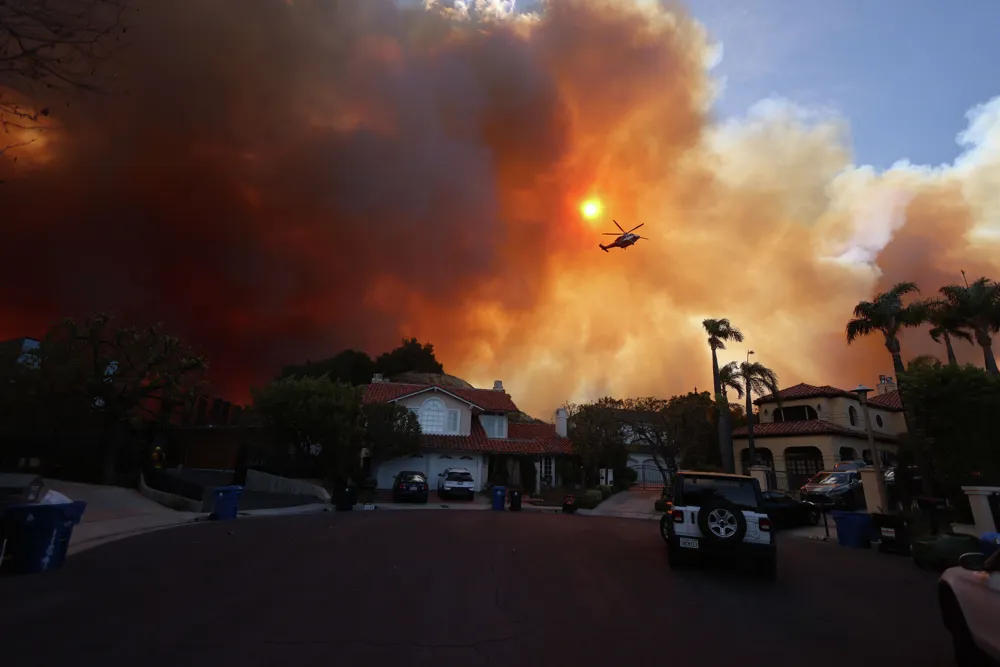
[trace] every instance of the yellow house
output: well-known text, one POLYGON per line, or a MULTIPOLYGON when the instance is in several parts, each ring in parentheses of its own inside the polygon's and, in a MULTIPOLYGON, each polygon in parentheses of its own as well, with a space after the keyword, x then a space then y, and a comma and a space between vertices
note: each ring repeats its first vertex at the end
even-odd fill
MULTIPOLYGON (((828 385, 818 386, 802 383, 782 390, 776 395, 765 396, 754 401, 758 408, 760 423, 754 424, 754 436, 757 464, 768 466, 774 471, 776 485, 779 489, 796 490, 810 477, 820 471, 831 469, 837 462, 863 459, 870 462, 871 457, 864 420, 864 411, 855 393, 828 385), (779 408, 777 397, 782 400, 779 408)), ((873 433, 885 463, 893 463, 899 435, 906 432, 901 399, 892 377, 880 376, 875 395, 868 398, 873 433)), ((744 426, 733 430, 734 455, 745 473, 749 470, 748 428, 744 426)))

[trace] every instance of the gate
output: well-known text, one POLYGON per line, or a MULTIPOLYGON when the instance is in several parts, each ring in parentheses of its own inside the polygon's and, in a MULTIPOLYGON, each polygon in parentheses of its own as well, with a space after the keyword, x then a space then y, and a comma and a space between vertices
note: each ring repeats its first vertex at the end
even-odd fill
POLYGON ((667 480, 655 465, 644 465, 629 465, 630 469, 636 471, 636 479, 635 488, 643 490, 657 490, 666 487, 667 480))

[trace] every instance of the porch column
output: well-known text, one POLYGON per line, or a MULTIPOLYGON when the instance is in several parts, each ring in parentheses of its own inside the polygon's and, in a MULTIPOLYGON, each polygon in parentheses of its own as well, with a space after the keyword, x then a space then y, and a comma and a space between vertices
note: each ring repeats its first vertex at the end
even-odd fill
POLYGON ((536 495, 540 494, 541 486, 541 457, 536 457, 534 462, 535 474, 535 487, 534 492, 536 495))
POLYGON ((1000 487, 963 486, 962 490, 968 495, 974 519, 976 531, 978 535, 990 532, 997 532, 998 528, 995 521, 989 503, 989 497, 994 494, 1000 494, 1000 487))

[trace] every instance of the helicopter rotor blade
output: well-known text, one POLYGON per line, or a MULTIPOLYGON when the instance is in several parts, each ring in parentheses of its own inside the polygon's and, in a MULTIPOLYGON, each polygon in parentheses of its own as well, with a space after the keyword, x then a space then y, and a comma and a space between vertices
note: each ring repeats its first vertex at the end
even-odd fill
POLYGON ((616 224, 616 225, 623 234, 626 233, 619 223, 618 224, 616 220, 613 220, 614 224, 616 224))
POLYGON ((639 228, 645 225, 642 222, 641 224, 633 228, 627 232, 625 233, 630 233, 639 228))
POLYGON ((617 236, 621 236, 621 234, 617 233, 603 233, 603 235, 610 235, 617 236))
POLYGON ((640 236, 637 238, 645 240, 651 240, 647 237, 640 236))

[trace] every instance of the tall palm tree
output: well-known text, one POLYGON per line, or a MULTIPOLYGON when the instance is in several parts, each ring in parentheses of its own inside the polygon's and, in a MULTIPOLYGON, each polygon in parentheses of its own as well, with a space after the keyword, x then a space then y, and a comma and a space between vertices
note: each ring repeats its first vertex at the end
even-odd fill
POLYGON ((720 382, 724 391, 728 388, 734 389, 740 398, 745 398, 745 406, 747 417, 749 460, 752 466, 756 459, 756 452, 753 427, 752 397, 754 393, 760 396, 770 395, 775 397, 780 406, 779 387, 779 380, 776 373, 759 362, 748 362, 731 362, 720 369, 720 382))
POLYGON ((854 310, 854 318, 847 323, 846 336, 849 345, 861 337, 878 333, 883 334, 885 346, 892 358, 898 386, 902 386, 905 369, 902 359, 898 335, 902 329, 920 326, 928 320, 932 307, 928 301, 917 301, 904 306, 902 296, 920 291, 914 282, 901 282, 896 284, 888 291, 877 295, 872 301, 859 301, 854 310))
POLYGON ((932 307, 929 314, 929 321, 932 326, 929 332, 932 339, 938 343, 944 343, 947 353, 948 363, 956 367, 958 363, 952 343, 953 337, 972 343, 972 337, 966 329, 966 324, 953 305, 945 299, 932 302, 932 307))
POLYGON ((712 353, 714 394, 719 414, 718 426, 720 453, 725 472, 735 473, 735 461, 732 448, 731 422, 728 401, 720 383, 720 370, 718 362, 717 351, 725 349, 725 342, 742 342, 744 338, 742 332, 736 327, 732 325, 728 319, 705 319, 702 324, 708 336, 708 340, 712 353))
POLYGON ((943 287, 939 290, 968 328, 972 330, 976 341, 983 349, 985 366, 988 372, 994 375, 1000 375, 996 360, 992 351, 992 335, 1000 330, 1000 283, 982 276, 970 285, 951 285, 943 287))

